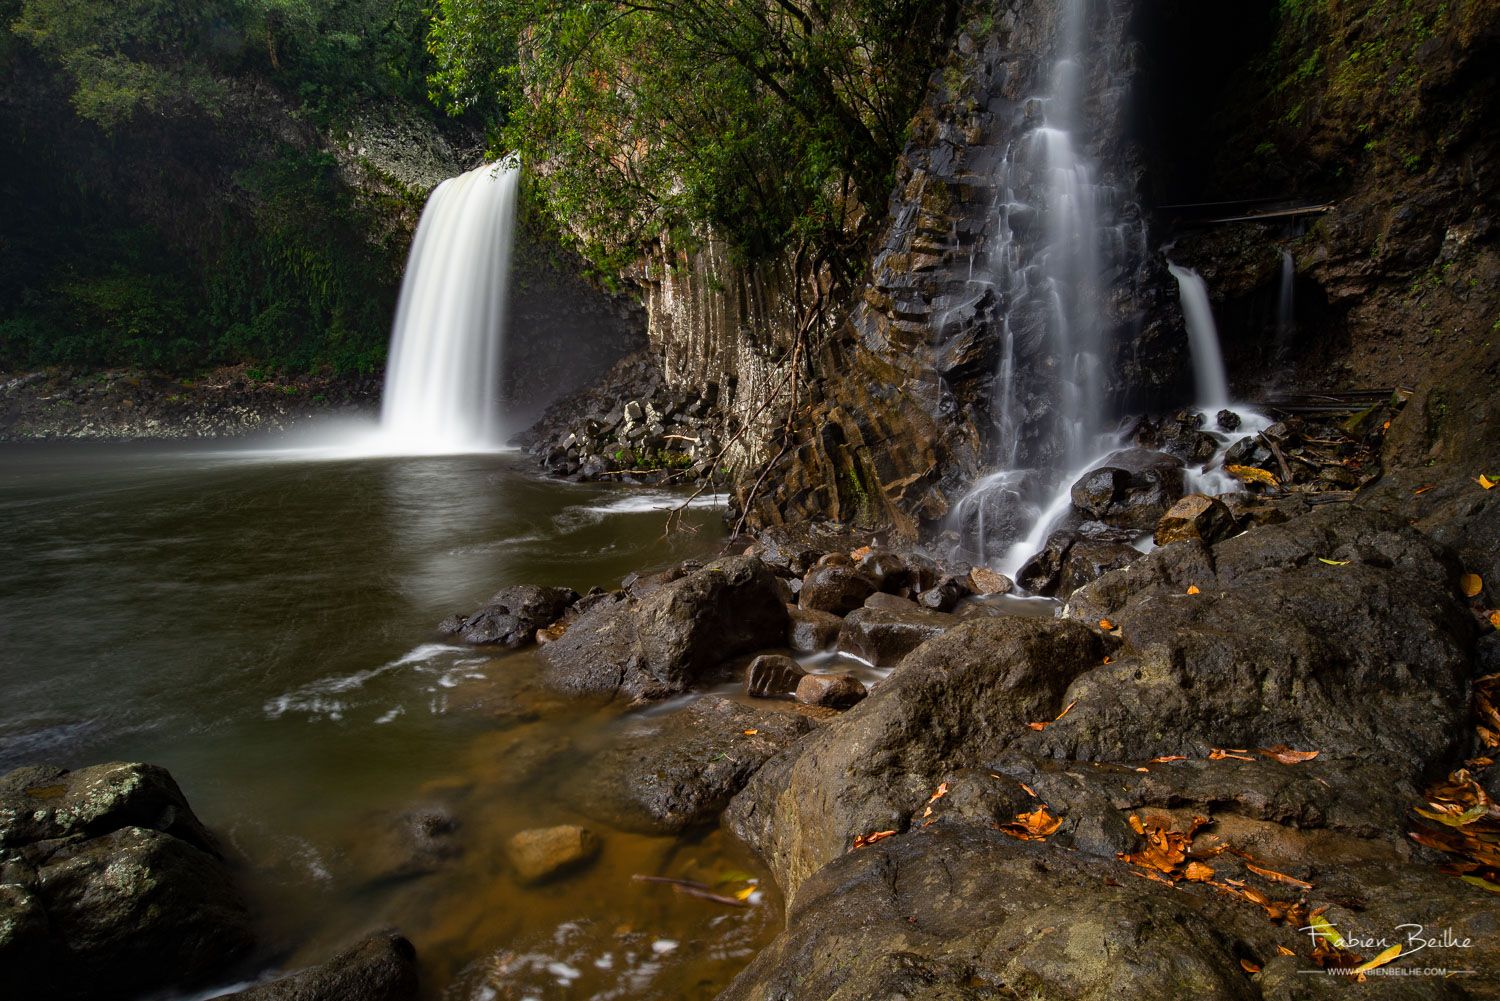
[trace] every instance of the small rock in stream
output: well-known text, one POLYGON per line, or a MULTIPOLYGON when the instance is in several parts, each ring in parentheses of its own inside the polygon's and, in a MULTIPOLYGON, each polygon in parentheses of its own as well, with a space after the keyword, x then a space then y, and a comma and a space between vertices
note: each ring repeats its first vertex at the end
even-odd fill
POLYGON ((1210 546, 1235 531, 1236 520, 1229 508, 1219 499, 1199 494, 1189 494, 1174 504, 1158 522, 1154 534, 1154 542, 1159 547, 1186 540, 1196 540, 1210 546))
POLYGON ((832 675, 819 675, 809 674, 802 678, 796 690, 796 700, 804 704, 836 709, 848 709, 864 699, 869 693, 862 682, 848 674, 832 675))
POLYGON ((507 842, 507 853, 519 881, 528 885, 542 882, 589 862, 598 854, 601 844, 597 836, 587 829, 576 825, 560 825, 555 827, 520 831, 507 842))
POLYGON ((787 655, 767 654, 756 657, 748 667, 745 679, 745 690, 748 695, 759 698, 766 698, 794 694, 799 682, 807 674, 797 662, 787 655))
POLYGON ((222 1001, 414 1001, 418 996, 418 978, 415 947, 395 930, 386 930, 371 935, 320 965, 229 996, 222 1001))

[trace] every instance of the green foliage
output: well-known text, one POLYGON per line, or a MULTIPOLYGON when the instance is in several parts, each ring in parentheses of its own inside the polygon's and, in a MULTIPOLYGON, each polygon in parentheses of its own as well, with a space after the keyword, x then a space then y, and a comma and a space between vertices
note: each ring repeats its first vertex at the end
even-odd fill
POLYGON ((850 245, 884 204, 897 155, 955 5, 908 0, 840 0, 812 5, 773 0, 652 0, 648 3, 562 0, 438 0, 431 40, 435 86, 460 110, 483 104, 510 109, 499 142, 543 168, 537 188, 542 202, 580 238, 582 253, 604 272, 625 268, 664 235, 677 247, 690 247, 709 227, 747 259, 762 258, 792 245, 807 245, 827 255, 850 245))

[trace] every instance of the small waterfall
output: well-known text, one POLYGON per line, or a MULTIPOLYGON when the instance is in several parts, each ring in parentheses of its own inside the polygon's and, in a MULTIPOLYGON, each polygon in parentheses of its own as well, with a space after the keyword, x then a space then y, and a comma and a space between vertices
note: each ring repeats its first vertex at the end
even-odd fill
POLYGON ((1210 417, 1230 405, 1230 394, 1216 326, 1206 285, 1201 276, 1191 269, 1169 263, 1169 270, 1178 283, 1182 310, 1185 317, 1195 378, 1196 406, 1210 417))
MULTIPOLYGON (((1058 47, 1047 95, 1028 101, 1027 129, 1004 154, 995 175, 996 206, 983 273, 969 281, 995 289, 1005 306, 1000 333, 1002 353, 992 396, 991 473, 978 480, 954 510, 971 554, 1008 570, 1030 555, 1030 540, 1047 532, 1072 481, 1072 472, 1115 447, 1107 422, 1105 280, 1128 243, 1121 228, 1114 225, 1116 191, 1095 180, 1096 170, 1085 151, 1091 4, 1084 0, 1066 0, 1059 26, 1058 47), (1023 339, 1029 346, 1024 370, 1017 350, 1023 339)), ((1118 100, 1119 89, 1112 88, 1101 100, 1118 100)))
POLYGON ((1276 332, 1278 354, 1285 354, 1290 347, 1295 330, 1295 263, 1291 250, 1283 249, 1276 332))
POLYGON ((500 446, 502 439, 498 398, 503 358, 501 341, 514 232, 520 171, 516 162, 509 160, 479 168, 438 185, 426 203, 410 253, 393 328, 381 418, 381 445, 396 452, 440 453, 484 450, 500 446))

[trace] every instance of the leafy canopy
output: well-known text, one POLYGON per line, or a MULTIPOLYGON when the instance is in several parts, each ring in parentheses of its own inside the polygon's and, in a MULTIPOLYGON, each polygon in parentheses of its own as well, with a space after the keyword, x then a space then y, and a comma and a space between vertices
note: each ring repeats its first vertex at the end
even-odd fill
POLYGON ((862 237, 871 211, 883 207, 908 123, 922 97, 927 73, 954 13, 955 3, 888 0, 438 0, 428 46, 435 61, 434 84, 456 111, 484 105, 508 110, 498 141, 537 169, 541 199, 592 261, 607 271, 618 271, 664 235, 688 246, 709 227, 748 259, 762 258, 794 242, 829 254, 862 237))

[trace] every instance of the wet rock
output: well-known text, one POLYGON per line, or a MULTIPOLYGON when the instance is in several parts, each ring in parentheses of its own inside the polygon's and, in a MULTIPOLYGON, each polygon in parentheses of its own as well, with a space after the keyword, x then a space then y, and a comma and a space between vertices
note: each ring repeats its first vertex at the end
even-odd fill
POLYGON ((789 648, 802 653, 811 653, 825 650, 836 642, 843 621, 839 616, 793 606, 788 608, 791 623, 788 640, 789 648))
POLYGON ((1259 467, 1270 464, 1274 459, 1268 446, 1257 436, 1249 436, 1240 439, 1227 449, 1224 459, 1225 465, 1235 465, 1259 467))
POLYGON ((918 594, 917 604, 928 610, 943 612, 951 612, 970 591, 956 579, 944 578, 935 586, 918 594))
POLYGON ((1088 518, 1118 527, 1149 531, 1172 504, 1183 495, 1185 478, 1182 460, 1164 453, 1142 448, 1120 450, 1106 458, 1100 466, 1083 475, 1072 487, 1072 501, 1075 508, 1088 518))
POLYGON ((360 840, 354 852, 357 863, 368 879, 379 881, 408 879, 437 871, 446 863, 462 854, 457 817, 448 808, 438 805, 429 805, 412 809, 373 824, 373 832, 360 840))
POLYGON ((22 768, 0 778, 0 980, 22 997, 125 997, 163 988, 193 986, 217 975, 252 945, 249 912, 211 836, 193 815, 176 784, 164 770, 140 764, 111 764, 71 771, 46 767, 22 768))
POLYGON ((756 657, 748 667, 745 678, 745 689, 747 694, 753 697, 766 698, 793 694, 797 689, 798 682, 807 673, 796 661, 785 655, 768 654, 756 657))
POLYGON ((580 867, 594 858, 602 847, 596 835, 587 829, 576 825, 561 825, 548 828, 524 830, 511 837, 507 843, 506 851, 517 878, 523 884, 539 883, 580 867))
POLYGON ((784 644, 791 624, 773 574, 757 559, 736 557, 723 559, 655 589, 646 596, 594 607, 577 619, 560 639, 541 648, 546 665, 544 680, 553 687, 568 693, 651 701, 676 695, 713 678, 727 659, 784 644))
POLYGON ((417 1001, 419 985, 415 949, 409 941, 393 929, 373 934, 321 965, 227 996, 228 1001, 417 1001))
POLYGON ((539 630, 557 621, 580 596, 571 589, 518 584, 498 592, 482 608, 467 616, 453 616, 438 626, 441 632, 456 636, 464 642, 476 645, 501 645, 514 649, 533 642, 539 630))
POLYGON ((1017 574, 1018 581, 1029 593, 1040 596, 1065 598, 1081 587, 1116 569, 1127 566, 1141 556, 1140 551, 1122 542, 1086 535, 1077 530, 1063 530, 1050 535, 1043 550, 1025 563, 1017 574))
POLYGON ((821 563, 804 577, 799 603, 802 608, 842 616, 861 607, 866 599, 877 590, 877 584, 869 577, 853 567, 821 563))
POLYGON ((913 597, 934 585, 940 577, 937 568, 932 561, 916 553, 877 548, 868 553, 859 563, 860 570, 873 580, 881 591, 905 597, 913 597))
POLYGON ((974 594, 983 595, 1006 594, 1013 590, 1014 584, 1009 578, 989 568, 976 566, 969 571, 968 578, 968 587, 974 594))
POLYGON ((880 667, 894 665, 924 642, 937 636, 959 623, 955 616, 922 608, 914 604, 908 609, 891 609, 869 608, 859 609, 845 617, 838 639, 839 649, 880 667))
POLYGON ((789 894, 821 865, 845 853, 859 834, 903 828, 914 811, 929 798, 945 774, 957 768, 989 766, 1021 734, 1028 734, 1027 721, 1054 719, 1062 709, 1069 684, 1086 671, 1097 668, 1114 642, 1079 623, 1005 616, 964 622, 916 650, 855 710, 831 722, 757 773, 725 814, 726 823, 765 859, 789 894))
POLYGON ((621 829, 651 833, 675 833, 713 823, 729 801, 768 759, 809 731, 813 725, 802 714, 773 708, 760 709, 710 695, 675 713, 653 721, 653 730, 624 737, 583 761, 559 782, 566 798, 580 812, 621 829))
POLYGON ((1178 541, 1195 540, 1211 545, 1236 531, 1236 517, 1220 499, 1199 494, 1189 494, 1173 505, 1157 524, 1153 539, 1157 546, 1165 546, 1178 541))
POLYGON ((1223 430, 1231 432, 1240 428, 1242 421, 1240 416, 1232 410, 1222 409, 1216 415, 1216 422, 1218 427, 1223 430))
POLYGON ((901 611, 917 611, 921 606, 913 599, 883 592, 877 592, 866 599, 863 607, 869 609, 901 611))
POLYGON ((867 688, 856 678, 849 674, 828 675, 808 674, 801 679, 795 692, 797 701, 803 704, 841 710, 850 708, 868 696, 867 688))

